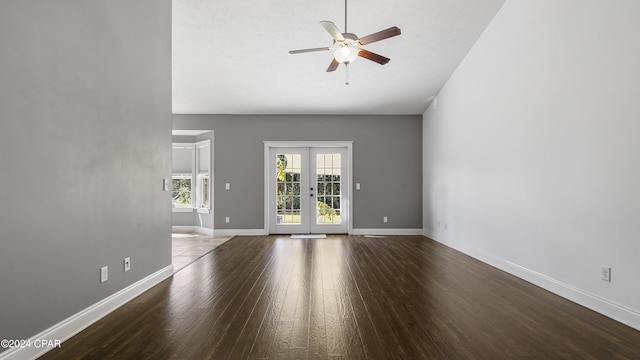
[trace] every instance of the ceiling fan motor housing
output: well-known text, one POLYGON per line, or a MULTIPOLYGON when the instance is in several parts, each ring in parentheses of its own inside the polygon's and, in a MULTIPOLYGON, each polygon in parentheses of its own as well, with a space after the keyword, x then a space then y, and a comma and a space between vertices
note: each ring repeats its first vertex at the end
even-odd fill
POLYGON ((343 38, 344 36, 345 42, 349 41, 358 42, 358 38, 359 39, 356 34, 350 33, 342 33, 343 38))

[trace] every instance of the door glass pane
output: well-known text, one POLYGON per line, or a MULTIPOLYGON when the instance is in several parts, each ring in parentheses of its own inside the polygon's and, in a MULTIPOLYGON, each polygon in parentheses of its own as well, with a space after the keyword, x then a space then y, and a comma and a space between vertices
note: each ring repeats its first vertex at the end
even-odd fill
POLYGON ((300 176, 301 172, 301 154, 276 154, 276 161, 276 224, 281 225, 286 225, 301 224, 300 202, 301 192, 300 176))
POLYGON ((341 224, 340 190, 341 182, 341 154, 317 154, 316 160, 317 168, 316 167, 317 180, 315 188, 318 189, 318 196, 316 200, 316 224, 341 224))

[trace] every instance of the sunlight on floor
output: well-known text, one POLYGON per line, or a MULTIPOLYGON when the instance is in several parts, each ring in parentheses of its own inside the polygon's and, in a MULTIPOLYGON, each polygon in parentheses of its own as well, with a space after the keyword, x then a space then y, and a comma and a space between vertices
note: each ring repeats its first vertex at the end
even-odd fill
POLYGON ((172 238, 176 239, 185 238, 189 238, 201 236, 201 234, 193 233, 172 233, 172 238))
POLYGON ((234 236, 214 236, 195 233, 172 233, 172 262, 175 273, 190 264, 232 238, 234 236))

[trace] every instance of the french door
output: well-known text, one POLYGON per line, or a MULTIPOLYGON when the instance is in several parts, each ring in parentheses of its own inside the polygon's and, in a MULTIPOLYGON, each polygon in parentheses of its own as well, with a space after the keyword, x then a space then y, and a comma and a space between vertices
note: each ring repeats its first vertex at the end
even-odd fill
POLYGON ((269 152, 269 217, 269 232, 277 234, 342 233, 347 233, 348 227, 348 198, 347 147, 270 147, 269 152))

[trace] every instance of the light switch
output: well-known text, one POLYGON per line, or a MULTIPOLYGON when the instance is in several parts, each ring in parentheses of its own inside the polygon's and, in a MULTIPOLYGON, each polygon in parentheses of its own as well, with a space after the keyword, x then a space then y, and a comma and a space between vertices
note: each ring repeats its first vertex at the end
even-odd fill
POLYGON ((230 183, 225 183, 225 188, 226 190, 230 190, 230 183))
POLYGON ((356 190, 360 190, 360 183, 356 183, 355 186, 356 186, 356 190))

